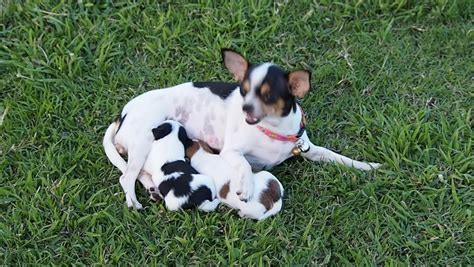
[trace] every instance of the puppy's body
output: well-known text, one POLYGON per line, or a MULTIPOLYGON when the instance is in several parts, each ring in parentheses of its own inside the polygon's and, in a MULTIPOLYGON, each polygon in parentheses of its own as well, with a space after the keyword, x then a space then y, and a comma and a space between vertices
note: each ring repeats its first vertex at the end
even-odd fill
MULTIPOLYGON (((268 63, 252 65, 238 53, 228 50, 223 50, 224 64, 241 84, 217 83, 186 83, 173 87, 147 92, 131 100, 122 110, 119 120, 111 125, 104 136, 104 146, 108 157, 115 166, 124 169, 124 164, 117 150, 128 154, 128 162, 120 180, 121 185, 125 192, 128 206, 141 208, 141 204, 137 201, 134 188, 136 180, 149 152, 153 138, 150 130, 166 119, 177 120, 183 124, 191 138, 205 141, 213 148, 221 151, 219 156, 230 164, 237 175, 239 196, 241 200, 250 199, 253 191, 252 170, 268 169, 291 157, 295 143, 291 141, 283 141, 272 139, 255 126, 257 125, 282 136, 293 135, 301 131, 302 112, 297 106, 296 97, 303 97, 309 89, 309 72, 304 71, 284 72, 278 66, 268 63)), ((309 150, 301 155, 315 161, 332 161, 365 170, 377 168, 379 164, 356 161, 311 143, 306 133, 305 131, 299 138, 309 145, 309 150)), ((151 184, 140 177, 145 186, 151 184)))
POLYGON ((196 207, 204 211, 211 211, 215 209, 220 202, 216 197, 216 192, 213 180, 209 177, 198 173, 189 163, 185 161, 185 147, 191 142, 182 126, 178 123, 174 121, 165 121, 158 127, 153 129, 154 141, 147 159, 144 165, 143 171, 150 174, 153 182, 157 186, 159 196, 164 199, 167 208, 171 210, 186 209, 196 207))
POLYGON ((227 162, 217 155, 211 154, 195 143, 193 146, 187 149, 186 153, 191 162, 191 165, 200 172, 205 173, 211 177, 214 181, 218 195, 219 200, 228 206, 239 211, 239 216, 258 220, 262 220, 278 213, 282 207, 282 199, 284 191, 283 187, 276 177, 267 171, 263 171, 253 174, 252 180, 253 188, 252 197, 246 201, 241 201, 237 193, 238 187, 238 179, 234 179, 236 175, 232 168, 227 162))

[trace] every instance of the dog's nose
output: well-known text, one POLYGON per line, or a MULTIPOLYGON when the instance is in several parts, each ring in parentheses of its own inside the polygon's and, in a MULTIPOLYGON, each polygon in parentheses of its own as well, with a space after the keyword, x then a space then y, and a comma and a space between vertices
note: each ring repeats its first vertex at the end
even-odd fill
POLYGON ((248 104, 244 104, 246 105, 243 105, 242 109, 244 112, 251 113, 255 110, 254 109, 253 105, 248 104))

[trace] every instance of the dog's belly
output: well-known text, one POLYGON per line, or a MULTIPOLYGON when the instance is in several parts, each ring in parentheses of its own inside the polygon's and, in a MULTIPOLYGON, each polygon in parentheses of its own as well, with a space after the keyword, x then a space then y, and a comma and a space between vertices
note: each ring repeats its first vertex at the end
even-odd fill
POLYGON ((203 140, 216 149, 221 149, 224 143, 224 139, 227 116, 227 100, 221 98, 206 88, 198 88, 193 86, 193 83, 185 83, 180 85, 168 88, 155 90, 147 92, 131 100, 124 108, 121 114, 122 118, 126 115, 122 128, 116 135, 115 142, 128 149, 130 140, 138 137, 151 135, 151 129, 155 127, 163 121, 167 119, 177 120, 184 125, 189 136, 192 138, 203 140))

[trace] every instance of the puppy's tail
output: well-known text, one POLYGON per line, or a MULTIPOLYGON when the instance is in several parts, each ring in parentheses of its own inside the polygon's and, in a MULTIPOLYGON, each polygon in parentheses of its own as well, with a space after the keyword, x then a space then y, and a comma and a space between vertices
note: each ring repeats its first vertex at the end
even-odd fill
POLYGON ((115 122, 113 122, 107 129, 103 139, 103 144, 105 152, 108 158, 112 164, 116 167, 123 173, 124 173, 126 169, 127 163, 121 156, 118 152, 114 144, 114 138, 117 131, 117 126, 119 125, 115 122))

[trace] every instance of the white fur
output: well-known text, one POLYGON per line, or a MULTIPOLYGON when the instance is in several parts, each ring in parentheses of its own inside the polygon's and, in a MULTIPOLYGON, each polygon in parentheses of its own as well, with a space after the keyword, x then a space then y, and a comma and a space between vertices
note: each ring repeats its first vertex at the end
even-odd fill
POLYGON ((275 203, 271 209, 267 211, 265 207, 260 201, 260 196, 263 191, 267 189, 268 182, 273 179, 279 184, 281 196, 283 198, 283 187, 276 177, 266 171, 261 171, 254 174, 251 180, 253 184, 253 188, 252 197, 245 202, 240 199, 237 194, 238 184, 233 170, 226 161, 217 155, 211 154, 200 148, 191 159, 191 164, 199 173, 205 173, 211 177, 214 181, 218 192, 226 183, 230 182, 229 190, 225 198, 222 198, 219 193, 217 194, 220 201, 221 201, 230 207, 239 211, 239 216, 258 220, 262 220, 278 213, 282 207, 282 200, 281 198, 275 203))
POLYGON ((253 113, 255 117, 260 118, 263 116, 263 108, 261 102, 258 98, 256 94, 257 87, 261 85, 264 79, 267 74, 269 68, 274 64, 269 63, 265 63, 256 67, 251 73, 249 78, 250 84, 250 88, 249 92, 245 95, 244 100, 244 104, 250 105, 254 108, 253 113))
MULTIPOLYGON (((237 174, 238 184, 237 192, 241 199, 250 199, 254 191, 251 180, 253 176, 251 165, 254 169, 269 168, 280 163, 286 159, 292 157, 291 151, 294 146, 292 142, 284 142, 273 140, 265 135, 253 125, 245 123, 245 115, 242 110, 243 99, 238 90, 234 90, 232 94, 224 100, 213 94, 207 89, 193 87, 192 83, 186 83, 168 88, 149 91, 138 96, 126 104, 121 114, 126 116, 119 131, 115 131, 116 126, 111 126, 104 137, 104 148, 110 161, 120 169, 124 169, 114 145, 119 145, 128 151, 128 163, 119 181, 126 195, 127 205, 131 207, 142 208, 136 197, 134 187, 137 178, 147 158, 153 139, 151 129, 162 122, 167 118, 177 120, 183 124, 190 138, 203 140, 215 148, 221 150, 220 157, 229 163, 237 174)), ((301 155, 315 161, 330 161, 340 163, 360 169, 365 170, 379 167, 379 164, 356 161, 310 143, 310 152, 301 155)), ((302 114, 298 111, 282 118, 265 117, 259 124, 280 134, 286 135, 298 132, 302 114)), ((310 142, 307 135, 303 135, 305 141, 310 142)))

